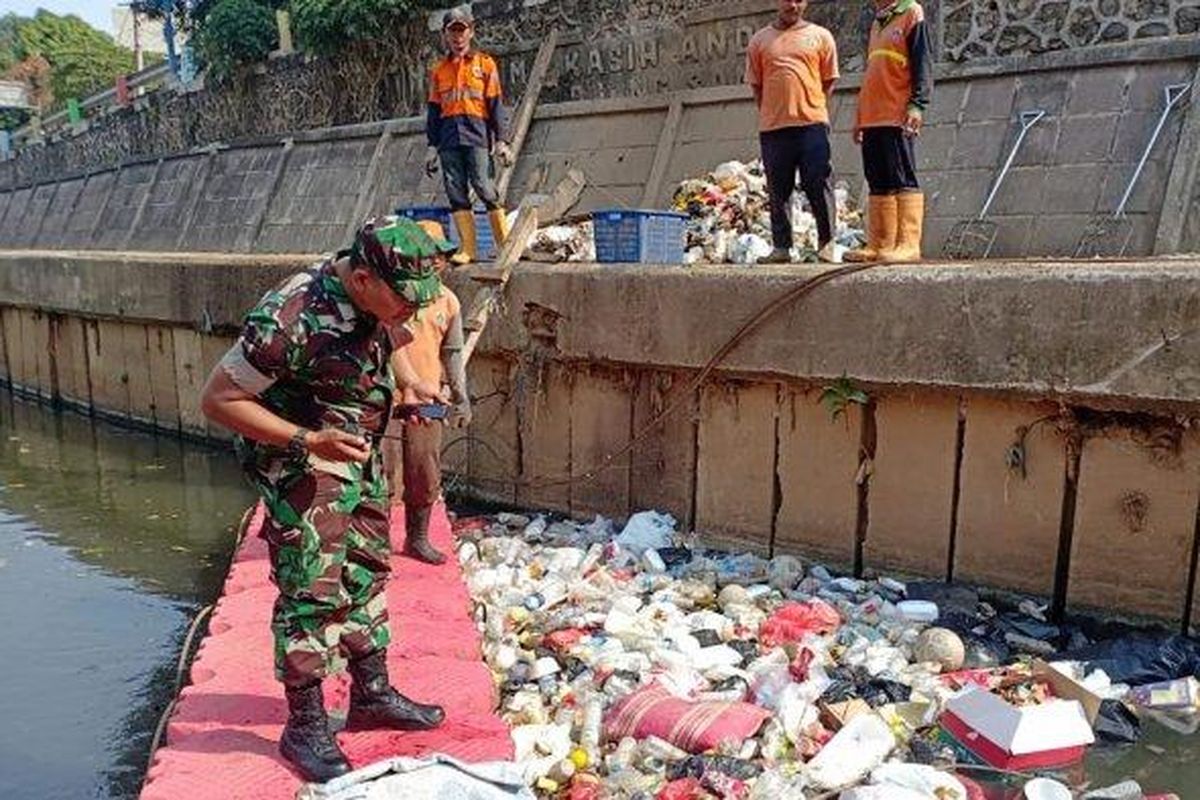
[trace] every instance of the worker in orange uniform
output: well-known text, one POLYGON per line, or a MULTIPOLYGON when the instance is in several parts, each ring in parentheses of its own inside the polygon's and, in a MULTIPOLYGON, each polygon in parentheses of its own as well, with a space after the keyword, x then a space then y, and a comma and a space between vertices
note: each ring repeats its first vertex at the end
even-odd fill
POLYGON ((789 211, 799 170, 800 183, 818 227, 818 256, 824 261, 838 261, 834 245, 836 206, 832 175, 828 98, 839 75, 836 41, 829 30, 803 19, 809 0, 778 0, 778 19, 755 34, 748 45, 745 81, 752 87, 758 110, 760 141, 769 194, 773 250, 763 263, 790 263, 793 234, 789 211))
POLYGON ((917 179, 914 142, 920 133, 925 113, 931 101, 933 79, 930 37, 923 9, 915 0, 875 0, 876 14, 870 30, 866 69, 860 92, 854 138, 861 145, 864 173, 869 186, 867 247, 847 252, 846 261, 902 263, 920 261, 925 199, 917 179))
POLYGON ((443 39, 447 53, 431 71, 426 130, 429 148, 426 163, 426 170, 432 174, 440 164, 455 226, 460 239, 459 264, 475 261, 478 255, 475 221, 469 191, 471 186, 486 207, 495 243, 499 247, 507 237, 507 217, 499 196, 493 174, 492 156, 505 167, 511 165, 512 159, 498 68, 494 58, 473 48, 474 22, 468 7, 458 7, 446 12, 443 18, 443 39))
MULTIPOLYGON (((446 557, 429 543, 428 532, 431 511, 441 494, 441 454, 443 427, 463 428, 470 424, 471 412, 464 356, 464 339, 460 301, 448 287, 443 285, 440 294, 404 324, 412 340, 393 354, 393 370, 397 386, 395 400, 402 410, 415 410, 420 404, 415 386, 406 385, 406 377, 415 378, 421 386, 445 387, 441 395, 451 403, 445 420, 416 419, 413 424, 393 425, 401 441, 398 449, 390 440, 384 454, 388 462, 389 486, 402 483, 406 535, 403 553, 429 564, 442 564, 446 557), (397 459, 402 462, 400 481, 394 478, 397 459), (397 359, 407 359, 407 364, 397 363, 397 359)), ((435 242, 445 242, 442 226, 430 220, 419 224, 435 242)), ((446 258, 437 258, 433 265, 440 275, 447 265, 446 258)))

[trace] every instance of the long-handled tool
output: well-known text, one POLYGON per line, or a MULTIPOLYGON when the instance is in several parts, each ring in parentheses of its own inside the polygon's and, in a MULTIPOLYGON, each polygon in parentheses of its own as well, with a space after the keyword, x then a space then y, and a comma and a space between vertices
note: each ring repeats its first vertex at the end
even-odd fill
POLYGON ((1029 130, 1046 115, 1044 110, 1029 110, 1020 113, 1019 118, 1021 129, 1011 150, 992 187, 978 216, 974 219, 961 221, 953 228, 943 247, 943 258, 955 260, 987 258, 994 244, 997 233, 997 225, 986 218, 992 204, 1005 180, 1029 130))
POLYGON ((1105 214, 1091 219, 1079 240, 1074 254, 1076 258, 1119 257, 1124 255, 1132 238, 1133 226, 1132 220, 1125 214, 1126 208, 1146 165, 1171 113, 1188 93, 1191 88, 1191 83, 1167 85, 1163 90, 1164 106, 1147 144, 1116 209, 1111 215, 1105 214))

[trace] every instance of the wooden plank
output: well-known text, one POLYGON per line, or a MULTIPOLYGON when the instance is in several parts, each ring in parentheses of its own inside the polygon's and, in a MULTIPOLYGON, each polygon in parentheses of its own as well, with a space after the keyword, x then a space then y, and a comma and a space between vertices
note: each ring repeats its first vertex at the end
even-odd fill
POLYGON ((8 377, 12 384, 21 385, 24 381, 24 361, 21 310, 13 307, 6 307, 2 310, 7 355, 8 377))
POLYGON ((149 358, 146 325, 126 322, 122 326, 121 348, 128 390, 130 415, 135 419, 148 425, 154 425, 154 401, 149 368, 149 358))
POLYGON ((571 513, 577 517, 597 514, 620 519, 630 512, 630 457, 628 452, 609 460, 610 455, 627 446, 631 433, 633 397, 629 380, 624 373, 613 370, 603 370, 585 367, 577 370, 573 376, 570 411, 570 449, 573 474, 576 478, 571 491, 571 513))
POLYGON ((936 578, 946 578, 948 565, 954 492, 959 402, 954 394, 922 392, 879 396, 876 408, 876 449, 869 493, 869 525, 864 546, 864 562, 867 568, 881 572, 900 571, 936 578), (914 464, 926 465, 920 469, 913 469, 914 464))
POLYGON ((6 319, 9 309, 6 307, 0 307, 0 380, 11 382, 12 376, 12 370, 9 352, 10 352, 10 335, 7 330, 6 325, 6 319))
POLYGON ((549 34, 540 47, 530 72, 525 91, 515 116, 511 135, 512 164, 502 168, 497 184, 497 189, 502 203, 505 200, 515 167, 534 116, 541 90, 548 72, 557 43, 559 34, 556 27, 549 34))
POLYGON ((155 426, 168 431, 179 431, 180 425, 178 390, 176 382, 174 337, 172 328, 150 324, 146 329, 146 346, 151 405, 155 426))
POLYGON ((127 417, 129 411, 128 377, 125 372, 122 350, 122 324, 106 320, 93 320, 88 327, 88 354, 89 372, 94 410, 127 417))
POLYGON ((707 545, 765 554, 770 552, 774 510, 777 385, 718 381, 701 388, 696 474, 696 530, 707 545))
POLYGON ((1180 620, 1185 605, 1200 492, 1200 433, 1166 425, 1140 430, 1115 428, 1085 439, 1081 456, 1075 521, 1070 560, 1068 603, 1073 607, 1180 620))
POLYGON ((1052 422, 1040 421, 1053 416, 1057 409, 1051 404, 1020 403, 973 396, 968 401, 964 443, 957 537, 955 546, 954 579, 1049 597, 1053 593, 1066 465, 1066 445, 1052 422), (1021 439, 1021 428, 1029 429, 1023 438, 1025 475, 1006 464, 1006 453, 1021 439))
POLYGON ((73 316, 65 316, 60 320, 57 363, 60 379, 60 390, 64 400, 82 408, 90 408, 91 404, 90 390, 88 382, 85 319, 73 316))
POLYGON ((519 471, 517 420, 512 363, 504 359, 482 355, 470 363, 468 368, 469 384, 476 401, 473 408, 473 420, 468 432, 470 438, 468 448, 469 474, 472 487, 482 498, 511 504, 516 501, 515 480, 519 471))
POLYGON ((633 401, 634 431, 643 435, 631 452, 630 508, 632 512, 654 509, 665 511, 673 515, 685 531, 694 528, 693 512, 697 432, 699 413, 698 392, 689 388, 693 375, 683 372, 673 373, 641 370, 638 374, 633 401), (678 400, 680 408, 648 429, 649 425, 678 400))
POLYGON ((49 315, 39 310, 26 311, 26 343, 32 387, 41 398, 48 399, 52 396, 53 382, 49 350, 50 343, 49 326, 49 315))
POLYGON ((841 568, 853 567, 858 509, 858 487, 856 481, 860 468, 860 444, 863 420, 861 407, 853 403, 836 419, 818 402, 819 392, 791 389, 783 394, 780 413, 778 471, 781 495, 776 527, 775 552, 796 554, 822 560, 841 568))
POLYGON ((195 435, 205 435, 207 428, 207 422, 200 408, 200 394, 208 375, 203 359, 202 335, 193 330, 180 328, 173 331, 172 337, 177 405, 181 431, 195 435))
POLYGON ((518 377, 516 396, 521 460, 520 480, 517 487, 517 503, 523 507, 570 512, 572 485, 568 479, 572 472, 571 425, 574 376, 562 365, 549 362, 544 364, 522 365, 523 372, 518 377))
POLYGON ((512 270, 519 261, 529 242, 536 233, 538 216, 536 209, 524 204, 519 212, 515 223, 495 264, 495 285, 482 287, 472 299, 470 309, 464 314, 463 324, 467 334, 463 350, 463 360, 468 364, 491 314, 501 299, 512 270))
POLYGON ((674 98, 669 106, 666 120, 661 131, 650 173, 642 196, 641 208, 653 208, 659 201, 659 197, 683 116, 683 104, 679 98, 674 98))

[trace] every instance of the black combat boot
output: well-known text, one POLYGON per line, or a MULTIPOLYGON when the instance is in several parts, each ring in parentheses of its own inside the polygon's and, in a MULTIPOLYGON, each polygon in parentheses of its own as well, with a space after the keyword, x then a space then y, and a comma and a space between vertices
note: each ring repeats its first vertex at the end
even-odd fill
POLYGON ((435 565, 439 565, 445 562, 446 556, 432 546, 428 540, 428 530, 431 507, 416 508, 405 505, 405 538, 404 553, 418 560, 435 565))
POLYGON ((425 730, 438 727, 444 720, 444 712, 441 706, 417 703, 404 696, 390 685, 385 656, 383 649, 350 661, 349 669, 353 679, 350 695, 351 702, 346 722, 346 730, 359 730, 384 728, 402 730, 425 730))
POLYGON ((284 687, 289 709, 289 717, 280 740, 279 751, 301 774, 307 781, 323 783, 351 771, 351 766, 330 732, 320 681, 300 687, 284 687))

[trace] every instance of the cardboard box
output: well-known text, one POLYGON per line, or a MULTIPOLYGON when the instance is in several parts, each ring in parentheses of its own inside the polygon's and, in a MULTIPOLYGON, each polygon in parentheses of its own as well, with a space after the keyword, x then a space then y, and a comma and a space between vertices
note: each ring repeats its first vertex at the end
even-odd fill
POLYGON ((855 717, 872 711, 871 707, 864 701, 860 699, 853 699, 846 701, 833 703, 819 702, 820 716, 821 723, 830 730, 835 732, 839 730, 848 722, 855 717))
POLYGON ((1081 760, 1088 746, 1096 740, 1081 702, 1074 700, 1055 699, 1039 705, 1016 707, 998 696, 982 689, 968 688, 947 701, 940 723, 943 732, 956 748, 977 760, 995 767, 1020 771, 1069 765, 1081 760))
POLYGON ((1070 676, 1056 669, 1049 664, 1039 659, 1035 659, 1032 663, 1032 673, 1034 678, 1049 685, 1055 696, 1062 699, 1078 701, 1082 706, 1089 724, 1094 727, 1103 699, 1085 687, 1070 676))

